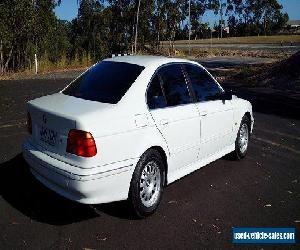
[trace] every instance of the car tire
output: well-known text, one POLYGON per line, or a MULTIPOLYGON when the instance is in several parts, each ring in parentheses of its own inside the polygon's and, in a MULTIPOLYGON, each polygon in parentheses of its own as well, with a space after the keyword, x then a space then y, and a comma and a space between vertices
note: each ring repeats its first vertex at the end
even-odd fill
POLYGON ((153 149, 149 149, 143 154, 137 164, 133 174, 130 186, 129 195, 129 201, 132 207, 134 214, 139 218, 143 218, 153 214, 158 207, 161 200, 164 187, 165 173, 164 163, 161 156, 158 151, 153 149))
POLYGON ((237 137, 235 143, 235 149, 232 153, 231 155, 234 159, 239 160, 245 157, 247 153, 249 144, 250 134, 250 128, 251 130, 250 123, 251 125, 249 118, 246 116, 245 115, 242 119, 237 135, 237 137))

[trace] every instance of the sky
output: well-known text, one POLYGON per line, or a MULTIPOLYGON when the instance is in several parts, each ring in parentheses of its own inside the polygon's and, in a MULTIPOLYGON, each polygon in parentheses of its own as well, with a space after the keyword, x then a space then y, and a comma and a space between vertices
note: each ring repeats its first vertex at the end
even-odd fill
MULTIPOLYGON (((77 0, 63 0, 60 6, 56 7, 55 12, 58 17, 59 18, 65 20, 69 20, 69 21, 76 17, 77 13, 77 0)), ((288 13, 290 18, 290 20, 300 20, 300 0, 278 0, 283 6, 283 11, 288 13)), ((204 23, 209 22, 211 26, 218 20, 218 16, 217 18, 212 11, 209 11, 205 13, 205 14, 202 18, 202 22, 204 23)))

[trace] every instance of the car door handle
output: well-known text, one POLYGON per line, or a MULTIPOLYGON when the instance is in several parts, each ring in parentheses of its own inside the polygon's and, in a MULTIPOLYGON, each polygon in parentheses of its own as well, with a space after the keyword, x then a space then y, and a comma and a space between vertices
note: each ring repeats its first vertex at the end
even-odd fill
POLYGON ((170 122, 166 119, 162 119, 161 121, 160 119, 160 125, 166 125, 170 122))
POLYGON ((207 111, 202 111, 201 113, 200 111, 200 116, 206 116, 208 114, 207 111))

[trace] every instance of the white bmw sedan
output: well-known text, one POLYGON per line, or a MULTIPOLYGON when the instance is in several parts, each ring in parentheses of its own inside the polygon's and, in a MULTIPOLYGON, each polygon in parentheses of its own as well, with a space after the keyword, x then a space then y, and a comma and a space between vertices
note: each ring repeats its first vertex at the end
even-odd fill
POLYGON ((153 213, 160 203, 165 186, 188 174, 229 153, 239 159, 246 155, 250 136, 253 126, 252 106, 248 101, 238 98, 225 91, 206 69, 196 62, 182 59, 148 56, 121 56, 103 60, 91 67, 58 93, 42 97, 28 102, 28 128, 30 135, 23 144, 23 154, 30 167, 32 174, 43 184, 66 198, 85 204, 96 204, 128 199, 129 203, 138 217, 144 217, 153 213))

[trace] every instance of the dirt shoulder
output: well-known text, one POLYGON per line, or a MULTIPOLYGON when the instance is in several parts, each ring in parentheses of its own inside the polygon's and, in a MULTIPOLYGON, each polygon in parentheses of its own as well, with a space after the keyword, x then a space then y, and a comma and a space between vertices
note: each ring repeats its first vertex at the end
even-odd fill
MULTIPOLYGON (((211 42, 214 44, 280 44, 281 42, 285 43, 289 43, 291 42, 296 43, 300 43, 300 35, 277 35, 275 36, 256 36, 240 37, 218 38, 208 39, 204 39, 190 40, 191 44, 210 44, 211 42)), ((189 40, 178 40, 174 42, 176 43, 174 44, 188 44, 189 40)), ((162 44, 164 44, 168 45, 170 41, 163 41, 162 44)))
POLYGON ((288 90, 298 92, 300 92, 300 73, 299 69, 300 61, 300 52, 298 52, 286 59, 268 64, 257 65, 253 66, 255 67, 247 65, 236 69, 236 73, 234 73, 230 76, 227 76, 227 80, 243 82, 247 85, 259 87, 264 87, 271 88, 279 90, 288 90))

